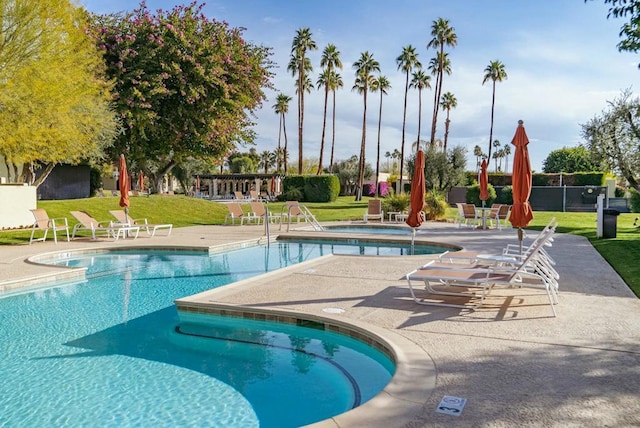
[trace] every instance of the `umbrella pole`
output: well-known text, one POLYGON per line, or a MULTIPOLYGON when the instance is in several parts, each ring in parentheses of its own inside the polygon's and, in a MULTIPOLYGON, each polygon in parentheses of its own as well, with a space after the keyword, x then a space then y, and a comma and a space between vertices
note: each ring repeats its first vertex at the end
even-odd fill
POLYGON ((412 228, 412 232, 411 247, 411 255, 414 255, 414 248, 416 233, 416 228, 412 228))
POLYGON ((520 254, 522 257, 523 249, 523 231, 521 227, 518 228, 518 232, 519 248, 520 254))

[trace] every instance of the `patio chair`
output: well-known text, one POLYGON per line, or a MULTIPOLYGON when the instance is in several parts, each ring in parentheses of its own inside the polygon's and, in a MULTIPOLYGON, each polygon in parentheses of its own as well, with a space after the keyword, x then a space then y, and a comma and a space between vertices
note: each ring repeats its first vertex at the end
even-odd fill
POLYGON ((250 216, 243 211, 242 208, 238 202, 230 202, 225 204, 228 208, 228 212, 225 218, 225 223, 226 225, 230 219, 232 224, 235 224, 235 220, 238 219, 240 220, 240 225, 243 225, 245 220, 250 221, 250 216))
POLYGON ((106 237, 113 237, 116 241, 121 237, 125 238, 129 233, 133 234, 134 238, 137 238, 140 228, 139 226, 124 224, 118 225, 114 225, 112 221, 107 221, 99 222, 87 213, 83 211, 70 211, 71 215, 79 222, 74 227, 72 233, 72 239, 74 239, 77 232, 83 230, 91 230, 91 239, 96 240, 96 232, 105 232, 106 237))
POLYGON ((462 221, 464 221, 464 224, 469 227, 476 227, 480 218, 473 204, 463 203, 462 206, 462 220, 460 226, 462 225, 462 221))
POLYGON ((499 230, 501 230, 501 225, 499 221, 499 217, 498 217, 502 204, 492 204, 491 208, 486 218, 491 224, 499 230))
MULTIPOLYGON (((109 210, 110 214, 115 217, 119 224, 126 224, 130 225, 137 226, 146 231, 149 236, 154 237, 156 233, 159 229, 167 229, 168 231, 166 236, 170 236, 172 231, 172 224, 153 224, 148 222, 147 218, 138 219, 134 219, 130 216, 127 216, 124 210, 109 210)), ((111 225, 114 226, 113 222, 111 225)))
POLYGON ((285 217, 290 224, 291 219, 295 218, 298 224, 303 220, 308 221, 302 210, 298 201, 286 201, 284 206, 283 206, 281 215, 284 220, 285 217))
POLYGON ((381 223, 384 221, 384 213, 382 209, 382 201, 379 199, 370 199, 368 202, 368 208, 364 215, 364 222, 367 223, 371 219, 379 219, 381 223))
POLYGON ((475 309, 481 306, 490 290, 495 286, 543 288, 546 293, 554 316, 556 316, 555 306, 558 302, 557 296, 558 284, 556 275, 549 271, 543 259, 539 257, 539 252, 554 232, 548 230, 541 239, 537 241, 529 253, 516 264, 511 267, 482 267, 447 264, 432 262, 410 272, 406 276, 411 296, 416 303, 426 305, 475 309), (471 300, 471 303, 455 303, 427 301, 418 298, 415 293, 412 281, 422 281, 429 295, 453 296, 471 300))
POLYGON ((248 199, 241 193, 243 192, 238 191, 234 191, 234 196, 235 200, 243 200, 241 201, 248 199))
MULTIPOLYGON (((263 202, 255 201, 250 202, 252 211, 249 215, 250 220, 255 220, 258 225, 262 221, 264 221, 267 215, 267 210, 263 202)), ((269 211, 267 220, 271 223, 275 223, 281 221, 282 217, 281 213, 274 213, 269 211)))
POLYGON ((511 210, 511 205, 508 205, 504 204, 500 206, 500 209, 497 215, 497 221, 499 225, 501 221, 502 223, 502 227, 512 228, 510 223, 508 223, 508 218, 510 214, 511 210))
POLYGON ((46 241, 48 231, 51 230, 54 238, 54 243, 57 244, 57 231, 64 231, 67 237, 67 241, 69 241, 69 226, 66 218, 51 218, 50 219, 45 209, 32 209, 31 212, 33 213, 35 220, 32 226, 32 231, 29 243, 30 245, 35 241, 46 241), (34 236, 36 229, 43 230, 44 234, 42 238, 34 238, 34 236))

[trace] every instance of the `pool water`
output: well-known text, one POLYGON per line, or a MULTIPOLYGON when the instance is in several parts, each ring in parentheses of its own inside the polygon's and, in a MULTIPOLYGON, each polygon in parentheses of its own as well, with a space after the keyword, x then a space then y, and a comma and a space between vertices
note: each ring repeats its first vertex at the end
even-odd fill
POLYGON ((350 226, 325 226, 324 229, 328 232, 351 233, 378 234, 405 235, 411 235, 412 229, 408 227, 396 226, 361 226, 354 225, 350 226))
POLYGON ((254 247, 218 254, 156 251, 99 253, 58 259, 55 264, 87 267, 87 281, 56 286, 0 299, 0 375, 0 426, 106 426, 291 427, 312 423, 344 412, 370 399, 383 389, 393 375, 393 364, 386 356, 368 345, 342 335, 303 327, 195 314, 179 314, 172 303, 176 299, 320 256, 327 251, 319 245, 278 242, 269 248, 254 247))

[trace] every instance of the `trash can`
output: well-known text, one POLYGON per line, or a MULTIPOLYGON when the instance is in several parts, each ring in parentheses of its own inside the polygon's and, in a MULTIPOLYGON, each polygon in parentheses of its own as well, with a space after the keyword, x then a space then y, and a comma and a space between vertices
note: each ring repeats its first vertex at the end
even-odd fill
POLYGON ((613 209, 603 209, 603 217, 602 238, 616 238, 617 234, 617 216, 621 213, 617 210, 613 209))

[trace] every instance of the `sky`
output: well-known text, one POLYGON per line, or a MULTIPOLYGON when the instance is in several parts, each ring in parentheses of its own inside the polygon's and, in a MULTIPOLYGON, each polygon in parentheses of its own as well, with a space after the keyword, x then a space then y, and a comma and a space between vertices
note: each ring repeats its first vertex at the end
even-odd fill
MULTIPOLYGON (((310 77, 316 84, 322 51, 327 44, 333 43, 341 53, 343 88, 336 93, 336 128, 335 159, 343 160, 359 153, 362 132, 363 96, 351 90, 355 79, 354 62, 367 50, 379 62, 382 73, 392 84, 383 100, 381 143, 381 164, 386 165, 385 153, 401 147, 405 75, 398 68, 395 60, 407 45, 414 45, 425 68, 437 51, 427 48, 433 20, 446 18, 457 34, 457 46, 448 49, 452 74, 444 77, 443 92, 453 92, 458 104, 450 113, 449 147, 467 147, 469 171, 475 168, 474 146, 480 145, 484 152, 488 151, 491 111, 492 83, 482 84, 485 67, 495 59, 504 64, 508 79, 496 84, 493 138, 504 146, 512 140, 518 121, 523 120, 530 141, 529 150, 533 170, 541 173, 544 160, 552 150, 576 146, 582 142, 581 125, 600 114, 626 89, 636 90, 636 83, 640 77, 640 55, 618 52, 619 32, 624 19, 607 18, 608 6, 601 0, 538 0, 534 1, 486 0, 207 0, 203 12, 210 18, 244 28, 243 36, 247 41, 273 48, 272 60, 277 64, 273 81, 276 90, 266 90, 267 99, 256 113, 256 151, 273 150, 278 146, 279 119, 273 108, 277 94, 283 92, 292 98, 286 119, 290 161, 297 161, 297 109, 294 79, 286 69, 290 56, 292 41, 298 29, 308 27, 319 49, 308 53, 314 69, 310 77)), ((304 158, 319 158, 323 118, 324 90, 316 90, 305 96, 304 143, 304 158)), ((366 161, 375 166, 377 141, 379 98, 378 93, 368 96, 366 161)), ((404 154, 408 153, 417 137, 418 119, 418 90, 409 90, 404 154)), ((79 0, 90 11, 100 14, 131 10, 138 5, 130 0, 79 0)), ((433 90, 422 90, 421 139, 429 139, 434 95, 433 90)), ((170 10, 177 4, 188 4, 191 0, 147 0, 148 9, 170 10)), ((324 166, 328 165, 330 153, 331 110, 329 106, 324 166)), ((440 110, 436 138, 443 138, 446 112, 440 110)), ((511 172, 513 149, 506 172, 511 172)), ((491 160, 490 172, 496 168, 491 160)))

